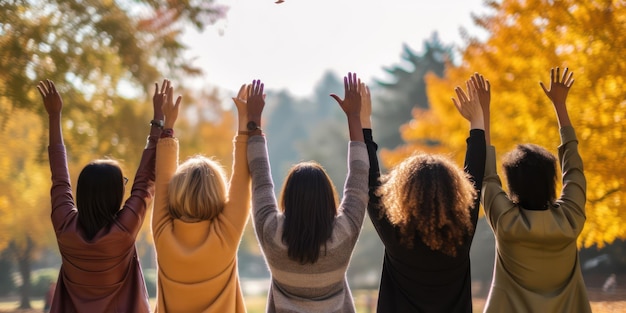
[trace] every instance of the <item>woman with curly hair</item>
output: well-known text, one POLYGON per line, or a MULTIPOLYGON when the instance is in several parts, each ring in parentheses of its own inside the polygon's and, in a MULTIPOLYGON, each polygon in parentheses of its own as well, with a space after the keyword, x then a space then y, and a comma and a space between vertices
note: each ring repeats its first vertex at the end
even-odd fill
POLYGON ((483 115, 479 98, 488 100, 490 91, 489 85, 480 75, 474 75, 467 85, 469 96, 458 86, 455 90, 459 100, 452 100, 463 117, 470 122, 470 135, 468 139, 464 171, 445 156, 420 153, 406 159, 381 180, 376 152, 377 146, 373 140, 370 120, 371 102, 368 89, 364 87, 362 123, 371 166, 369 179, 370 193, 368 213, 385 247, 377 310, 381 312, 472 312, 470 265, 469 253, 478 217, 479 195, 484 172, 486 148, 483 115))

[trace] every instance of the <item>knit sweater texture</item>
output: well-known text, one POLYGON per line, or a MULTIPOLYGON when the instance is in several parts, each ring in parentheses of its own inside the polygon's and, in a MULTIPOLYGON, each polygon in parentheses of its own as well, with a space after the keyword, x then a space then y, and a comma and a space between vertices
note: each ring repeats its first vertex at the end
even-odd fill
POLYGON ((366 147, 363 142, 350 142, 348 154, 348 172, 344 187, 343 198, 339 207, 339 213, 336 217, 332 234, 325 247, 321 247, 319 259, 314 263, 303 264, 288 257, 288 249, 282 239, 284 216, 278 209, 274 193, 274 185, 272 181, 266 143, 264 136, 251 136, 248 145, 248 158, 252 179, 253 220, 256 234, 271 273, 271 280, 267 304, 267 312, 355 312, 355 307, 346 277, 346 273, 352 253, 360 233, 368 199, 367 177, 369 165, 366 147))

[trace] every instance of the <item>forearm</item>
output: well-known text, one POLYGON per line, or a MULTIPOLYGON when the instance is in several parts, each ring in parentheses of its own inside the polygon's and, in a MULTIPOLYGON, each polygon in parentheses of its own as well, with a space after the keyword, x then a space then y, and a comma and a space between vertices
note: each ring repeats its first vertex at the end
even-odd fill
POLYGON ((360 230, 363 222, 364 215, 368 200, 368 184, 366 183, 369 171, 369 165, 368 152, 364 142, 349 142, 348 161, 348 171, 346 181, 344 187, 342 206, 344 208, 344 212, 352 222, 356 232, 360 230))
POLYGON ((247 149, 248 135, 239 135, 235 137, 233 145, 233 162, 231 179, 229 184, 228 199, 228 204, 224 209, 223 214, 235 227, 235 231, 240 235, 243 230, 249 215, 250 193, 250 176, 247 159, 247 149))
POLYGON ((260 242, 264 242, 264 225, 268 218, 277 214, 277 205, 274 193, 274 186, 271 176, 271 172, 265 139, 263 136, 251 136, 248 141, 247 155, 252 184, 252 210, 255 229, 260 242))
POLYGON ((49 145, 51 146, 59 144, 62 145, 64 144, 62 133, 61 122, 61 115, 60 113, 57 115, 49 115, 49 145))
POLYGON ((349 132, 350 136, 350 141, 353 141, 364 142, 363 132, 363 128, 361 122, 360 116, 358 115, 347 115, 349 132))
POLYGON ((490 146, 491 145, 490 140, 490 115, 489 111, 485 112, 484 113, 484 126, 485 136, 486 146, 490 146))
POLYGON ((555 104, 555 109, 559 126, 561 128, 572 126, 571 123, 566 106, 564 105, 566 104, 558 105, 555 104))
POLYGON ((178 163, 178 141, 174 138, 163 138, 158 141, 157 147, 156 164, 155 195, 154 206, 152 216, 152 226, 153 236, 156 237, 161 230, 162 226, 170 219, 170 215, 167 209, 167 198, 169 183, 176 171, 178 163))

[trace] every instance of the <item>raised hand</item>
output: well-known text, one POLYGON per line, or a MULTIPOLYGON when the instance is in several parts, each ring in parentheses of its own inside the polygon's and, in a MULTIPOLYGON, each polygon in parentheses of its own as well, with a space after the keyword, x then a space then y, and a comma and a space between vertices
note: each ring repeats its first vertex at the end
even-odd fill
POLYGON ((344 79, 345 98, 343 100, 334 94, 329 95, 334 98, 341 107, 347 116, 355 115, 360 117, 361 103, 361 93, 360 95, 361 81, 357 77, 356 73, 349 73, 344 79))
POLYGON ((573 72, 569 72, 569 68, 566 68, 561 77, 559 66, 555 69, 551 68, 551 82, 549 91, 541 81, 540 85, 545 93, 552 102, 555 109, 560 127, 571 126, 571 122, 567 110, 566 103, 566 99, 569 91, 574 82, 573 76, 573 72))
POLYGON ((153 97, 153 104, 154 120, 163 120, 163 109, 162 111, 163 104, 166 100, 166 92, 171 87, 171 83, 168 79, 164 79, 160 89, 158 83, 155 82, 155 91, 153 97))
POLYGON ((475 73, 470 79, 472 84, 476 90, 479 102, 482 108, 483 114, 488 114, 490 110, 490 103, 491 97, 490 93, 491 89, 490 82, 481 75, 479 73, 475 73))
POLYGON ((362 128, 371 128, 371 119, 372 107, 371 94, 369 88, 365 83, 361 83, 360 86, 361 106, 360 115, 360 119, 362 128))
POLYGON ((252 85, 248 85, 244 84, 240 87, 240 89, 236 97, 233 97, 232 99, 236 106, 239 115, 242 115, 247 116, 247 108, 248 88, 252 85))
POLYGON ((542 82, 539 83, 545 93, 555 106, 565 105, 566 99, 570 88, 574 82, 573 76, 573 72, 569 72, 569 68, 565 68, 562 76, 559 74, 561 69, 557 66, 556 71, 553 67, 551 70, 551 79, 550 90, 546 89, 546 88, 542 82))
POLYGON ((484 118, 481 105, 476 87, 469 79, 466 84, 468 90, 469 96, 464 92, 462 88, 457 86, 455 89, 458 99, 452 98, 453 103, 457 109, 464 118, 469 121, 472 129, 484 129, 484 118))
POLYGON ((166 92, 166 98, 162 106, 162 110, 164 114, 165 119, 164 124, 164 129, 172 129, 177 119, 179 113, 182 96, 177 97, 175 104, 173 100, 174 94, 173 88, 169 83, 166 92))
POLYGON ((345 98, 343 100, 335 94, 329 95, 335 99, 345 113, 348 121, 348 125, 351 141, 357 141, 364 142, 361 120, 361 109, 362 105, 361 90, 361 81, 357 77, 356 73, 349 73, 344 79, 345 98))
POLYGON ((54 84, 51 80, 47 79, 47 80, 38 82, 37 89, 41 95, 44 103, 45 108, 49 116, 50 115, 60 115, 63 107, 63 101, 54 84))
POLYGON ((249 122, 254 122, 257 127, 260 127, 262 112, 264 108, 265 104, 264 84, 259 80, 253 80, 252 84, 247 86, 247 114, 249 122))

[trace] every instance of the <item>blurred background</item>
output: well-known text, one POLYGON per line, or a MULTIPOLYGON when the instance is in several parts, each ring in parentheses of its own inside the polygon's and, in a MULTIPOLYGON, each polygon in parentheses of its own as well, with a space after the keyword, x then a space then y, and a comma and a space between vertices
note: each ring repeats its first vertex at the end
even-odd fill
MULTIPOLYGON (((233 139, 237 121, 231 99, 241 84, 262 78, 267 94, 263 126, 267 139, 277 193, 289 167, 300 160, 316 160, 326 168, 337 187, 344 186, 348 135, 345 115, 328 94, 344 95, 342 77, 349 71, 356 72, 371 87, 373 96, 373 129, 385 171, 415 150, 450 155, 461 165, 469 129, 452 104, 453 88, 464 83, 474 71, 482 73, 492 84, 492 141, 500 156, 518 143, 530 142, 542 145, 554 153, 560 141, 553 108, 537 82, 549 82, 550 67, 570 67, 576 81, 568 98, 568 108, 579 139, 587 177, 587 221, 579 240, 581 264, 587 285, 599 301, 614 294, 626 301, 626 218, 625 199, 626 167, 622 166, 626 152, 626 1, 575 0, 423 1, 289 0, 277 5, 270 0, 193 1, 179 0, 0 0, 0 130, 4 137, 0 150, 0 311, 4 302, 13 307, 38 307, 51 281, 56 281, 61 260, 50 220, 50 174, 47 156, 47 116, 35 87, 39 80, 52 79, 64 97, 63 128, 73 184, 83 166, 93 158, 110 157, 120 160, 131 181, 149 130, 154 83, 168 77, 183 96, 184 115, 175 132, 181 143, 181 160, 198 153, 216 157, 230 171, 233 139)), ((363 313, 374 303, 381 268, 383 248, 367 217, 347 275, 363 313)), ((239 270, 246 299, 253 299, 262 310, 270 277, 249 222, 239 252, 239 270)), ((472 260, 473 293, 478 299, 486 297, 491 280, 495 243, 490 229, 481 218, 473 243, 472 260)), ((155 295, 155 262, 149 226, 146 222, 136 241, 150 294, 155 295)))

